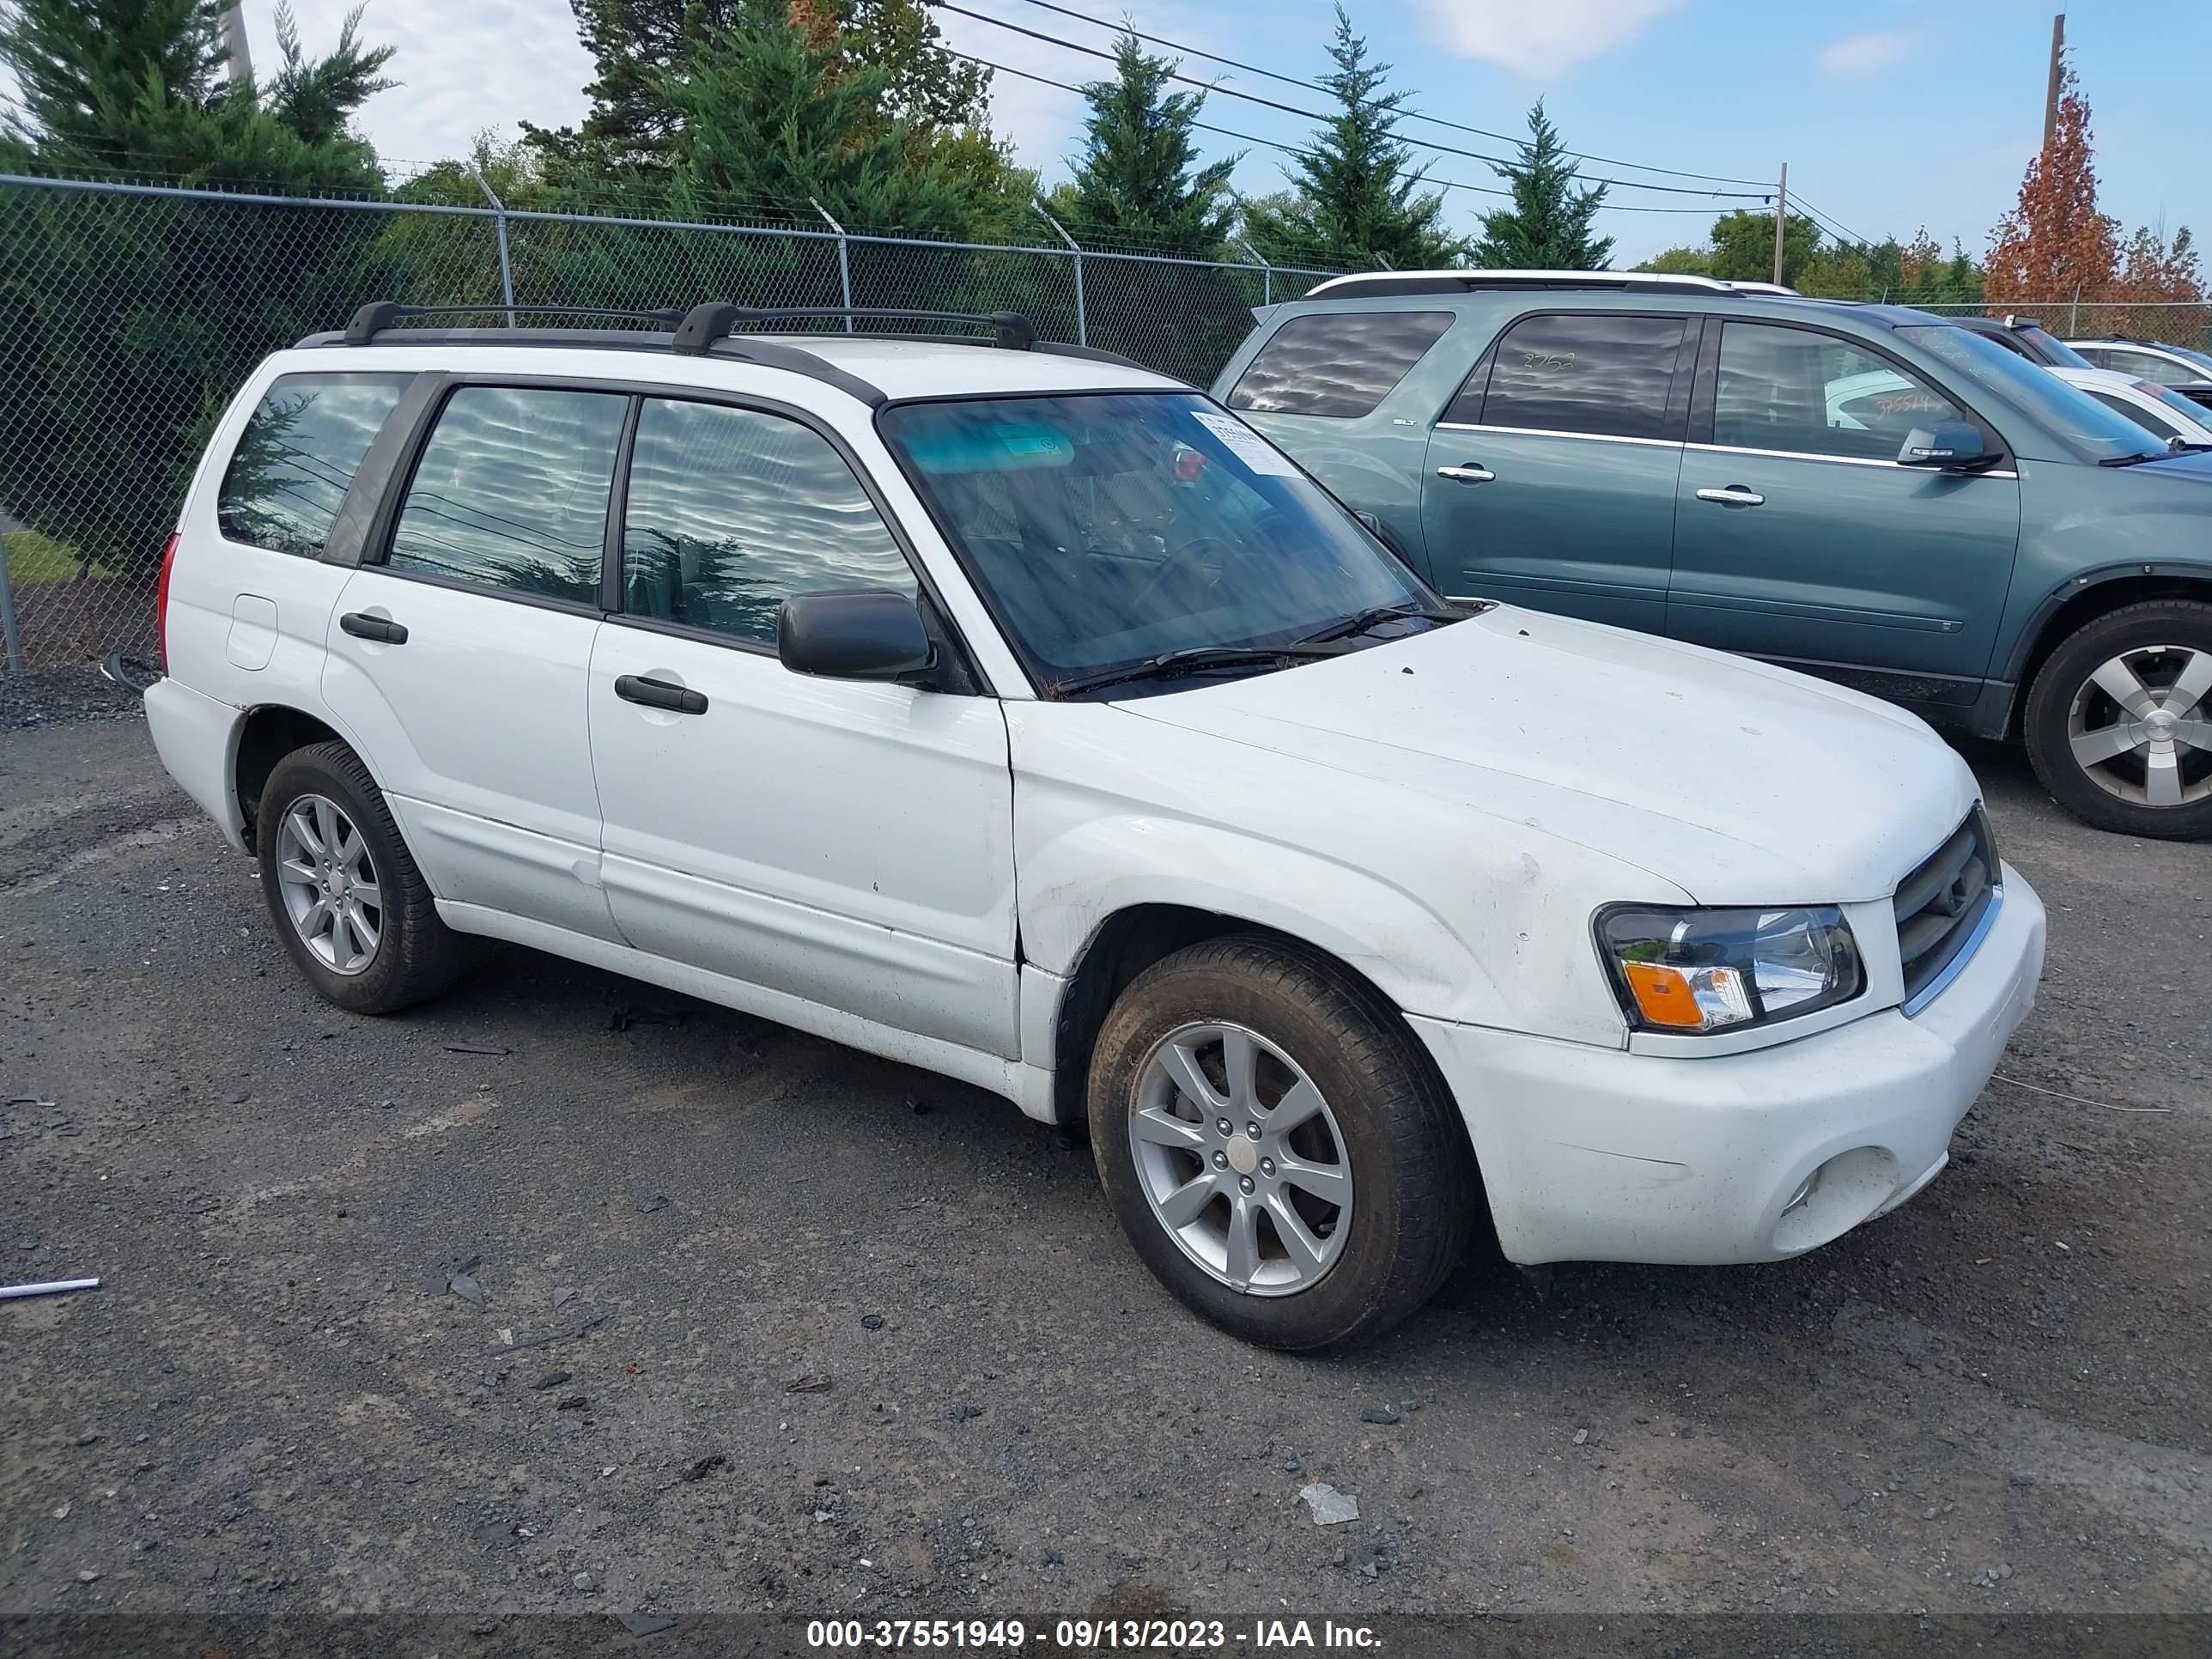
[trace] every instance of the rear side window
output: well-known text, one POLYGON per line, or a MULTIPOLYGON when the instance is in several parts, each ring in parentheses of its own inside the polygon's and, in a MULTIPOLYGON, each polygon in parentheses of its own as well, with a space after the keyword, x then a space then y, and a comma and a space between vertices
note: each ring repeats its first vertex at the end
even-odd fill
POLYGON ((1594 435, 1656 439, 1669 438, 1668 403, 1686 324, 1682 318, 1589 313, 1527 318, 1513 325, 1498 342, 1485 389, 1479 369, 1444 416, 1446 421, 1594 435))
POLYGON ((793 419, 750 410, 674 400, 647 399, 641 412, 628 484, 623 544, 623 605, 627 614, 711 630, 763 645, 775 642, 781 601, 793 593, 861 588, 892 589, 913 596, 919 586, 898 545, 844 458, 817 431, 793 419))
POLYGON ((1455 313, 1443 311, 1314 314, 1291 319, 1275 331, 1240 378, 1226 401, 1231 409, 1354 419, 1370 414, 1451 325, 1455 313))
POLYGON ((475 386, 459 389, 447 400, 410 483, 389 550, 389 568, 594 608, 600 604, 600 573, 612 474, 629 399, 622 395, 553 389, 475 386))
POLYGON ((2106 354, 2105 365, 2115 370, 2164 385, 2179 385, 2206 377, 2193 374, 2182 365, 2152 354, 2116 349, 2106 354))
POLYGON ((287 374, 276 380, 254 410, 224 473, 216 512, 222 535, 228 541, 309 556, 319 555, 350 483, 369 446, 413 377, 408 374, 349 373, 287 374))

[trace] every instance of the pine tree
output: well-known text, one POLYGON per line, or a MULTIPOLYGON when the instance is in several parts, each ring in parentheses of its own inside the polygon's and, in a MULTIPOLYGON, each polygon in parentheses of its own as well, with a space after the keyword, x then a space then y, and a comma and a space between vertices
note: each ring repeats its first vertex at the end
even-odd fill
POLYGON ((1091 83, 1083 89, 1089 107, 1082 152, 1072 161, 1073 180, 1054 191, 1052 211, 1080 240, 1212 258, 1221 251, 1236 218, 1229 183, 1237 156, 1200 166, 1192 125, 1204 106, 1205 94, 1168 91, 1177 64, 1145 54, 1134 35, 1126 33, 1116 44, 1115 79, 1091 83))
POLYGON ((1986 264, 1986 292, 1989 301, 2065 299, 2081 292, 2096 296, 2113 276, 2118 264, 2118 222, 2099 210, 2088 108, 2070 64, 2062 66, 2060 100, 2052 135, 2027 170, 2017 204, 1996 228, 1986 264))
POLYGON ((1243 204, 1246 237, 1262 257, 1275 264, 1385 264, 1398 269, 1450 264, 1465 257, 1467 242, 1445 229, 1442 192, 1422 192, 1426 168, 1408 167, 1412 151, 1395 137, 1406 91, 1382 91, 1393 65, 1369 61, 1365 40, 1353 33, 1348 15, 1340 3, 1330 55, 1337 68, 1322 81, 1342 107, 1290 167, 1291 202, 1247 198, 1243 204))
POLYGON ((1567 153, 1540 99, 1527 117, 1531 138, 1520 144, 1518 163, 1496 168, 1510 187, 1512 206, 1485 213, 1482 235, 1474 250, 1474 263, 1480 267, 1583 270, 1603 269, 1614 246, 1612 238, 1592 237, 1592 222, 1607 192, 1602 185, 1577 190, 1574 183, 1576 158, 1567 153))
POLYGON ((741 0, 730 22, 702 33, 679 68, 660 76, 657 88, 677 121, 669 149, 678 197, 705 214, 718 199, 789 207, 818 202, 848 228, 947 236, 968 228, 973 204, 966 181, 945 157, 915 142, 908 122, 884 113, 893 72, 881 64, 859 66, 843 58, 840 37, 811 38, 781 0, 741 0))

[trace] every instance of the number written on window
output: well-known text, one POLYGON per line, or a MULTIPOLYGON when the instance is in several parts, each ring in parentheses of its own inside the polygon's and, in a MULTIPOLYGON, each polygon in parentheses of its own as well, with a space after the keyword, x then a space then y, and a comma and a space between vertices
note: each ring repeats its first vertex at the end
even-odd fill
POLYGON ((1446 412, 1446 421, 1600 436, 1660 439, 1669 436, 1669 401, 1686 327, 1683 319, 1590 313, 1528 318, 1512 326, 1446 412))

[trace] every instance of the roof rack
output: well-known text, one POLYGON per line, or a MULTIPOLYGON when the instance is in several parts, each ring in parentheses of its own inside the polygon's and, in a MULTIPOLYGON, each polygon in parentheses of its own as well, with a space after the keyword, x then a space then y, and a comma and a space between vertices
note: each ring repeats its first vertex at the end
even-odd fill
POLYGON ((1711 277, 1663 273, 1539 270, 1437 270, 1414 271, 1362 273, 1329 278, 1308 291, 1306 298, 1460 293, 1494 289, 1617 289, 1660 293, 1736 294, 1744 290, 1729 283, 1711 277))
POLYGON ((549 346, 667 351, 687 356, 711 355, 784 369, 836 386, 873 408, 888 401, 887 393, 855 374, 796 344, 739 334, 738 328, 805 319, 836 319, 989 325, 994 332, 989 341, 938 334, 890 334, 871 331, 866 340, 897 339, 1015 349, 1100 362, 1148 374, 1160 373, 1120 354, 1082 345, 1040 339, 1030 320, 1016 313, 974 313, 915 309, 823 307, 748 307, 725 302, 703 302, 687 310, 556 306, 454 305, 417 306, 380 300, 359 307, 343 331, 307 335, 297 345, 362 347, 382 343, 549 346), (652 330, 468 328, 392 331, 400 320, 416 316, 500 313, 635 319, 656 325, 652 330))

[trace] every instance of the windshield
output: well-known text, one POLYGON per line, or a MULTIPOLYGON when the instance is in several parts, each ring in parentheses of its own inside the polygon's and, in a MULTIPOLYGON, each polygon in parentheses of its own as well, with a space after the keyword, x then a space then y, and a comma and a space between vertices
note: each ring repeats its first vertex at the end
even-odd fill
POLYGON ((1197 393, 1128 393, 1028 397, 897 405, 883 411, 879 428, 1019 653, 1046 685, 1196 648, 1285 646, 1368 611, 1397 606, 1439 611, 1443 602, 1265 438, 1197 393))
POLYGON ((2163 408, 2187 421, 2191 428, 2203 428, 2212 424, 2212 410, 2169 387, 2153 381, 2138 380, 2133 382, 2134 390, 2154 400, 2163 408))
POLYGON ((1918 347, 2028 411, 2087 459, 2100 460, 2163 453, 2163 448, 2141 427, 2048 370, 1966 329, 1948 324, 1902 325, 1894 331, 1905 343, 1918 347))
POLYGON ((2207 379, 2212 379, 2212 356, 2198 349, 2168 343, 2160 348, 2181 357, 2203 369, 2207 379))
POLYGON ((2016 327, 2015 331, 2023 335, 2044 354, 2044 361, 2046 364, 2075 368, 2089 368, 2096 367, 2087 358, 2040 326, 2016 327))

